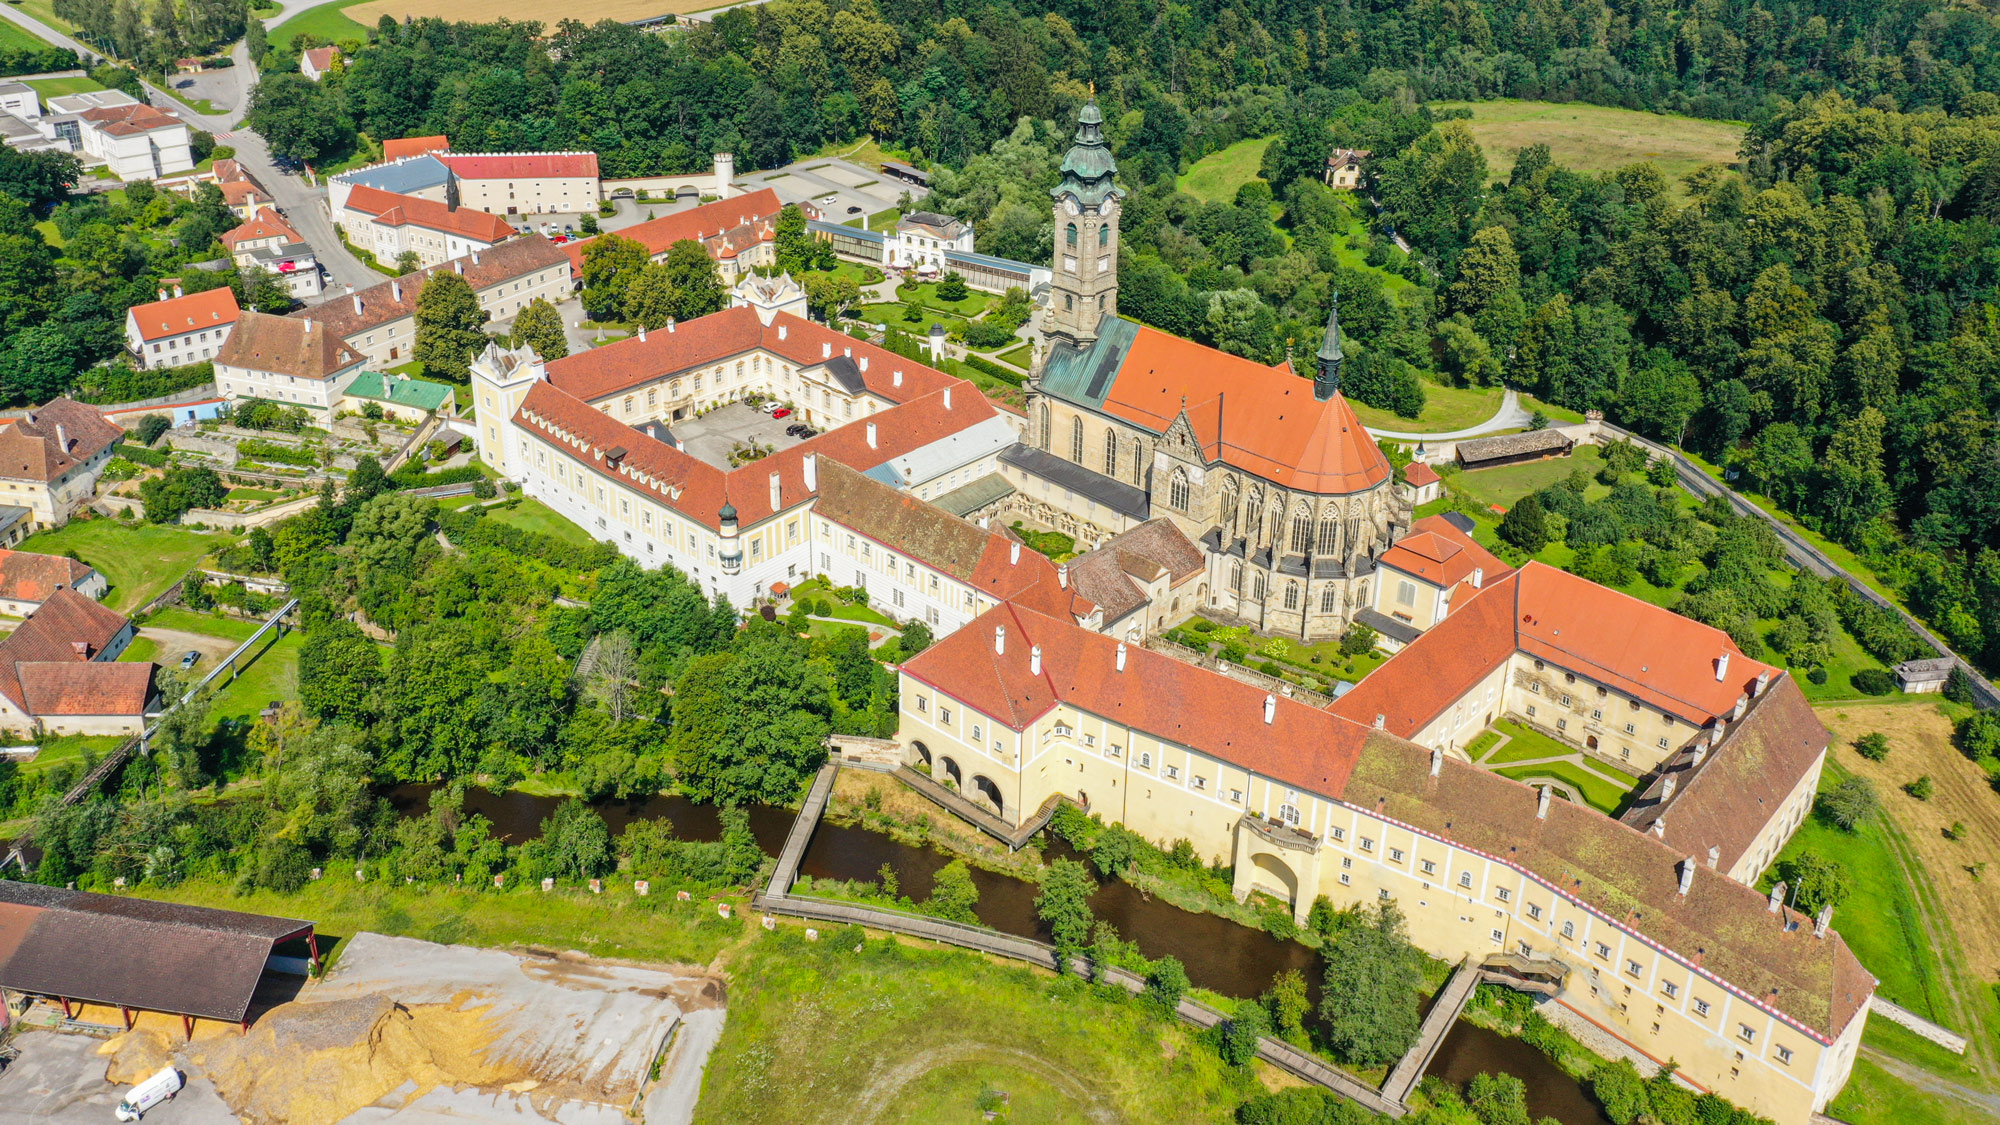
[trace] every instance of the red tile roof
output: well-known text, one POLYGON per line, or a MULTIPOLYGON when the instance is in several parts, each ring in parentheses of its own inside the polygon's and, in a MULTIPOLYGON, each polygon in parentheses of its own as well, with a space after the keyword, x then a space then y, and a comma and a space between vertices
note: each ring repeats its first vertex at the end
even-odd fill
POLYGON ((430 135, 424 136, 386 140, 382 142, 385 163, 390 163, 408 157, 446 151, 450 146, 448 138, 444 135, 430 135))
POLYGON ((859 376, 870 394, 896 402, 908 401, 960 382, 955 378, 876 346, 789 313, 777 312, 770 326, 764 325, 754 309, 742 305, 674 326, 673 330, 655 330, 548 363, 548 381, 581 399, 592 402, 651 380, 723 361, 761 347, 802 368, 816 367, 834 358, 854 359, 859 376))
POLYGON ((275 209, 267 206, 256 213, 252 218, 235 228, 219 236, 221 241, 233 251, 239 242, 276 237, 287 243, 302 242, 302 236, 279 216, 275 209))
POLYGON ((1340 393, 1323 402, 1315 400, 1312 381, 1298 377, 1286 363, 1269 367, 1140 324, 1102 406, 1106 412, 1162 434, 1184 410, 1206 455, 1278 484, 1325 495, 1361 492, 1390 478, 1392 468, 1340 393))
POLYGON ((337 47, 325 47, 307 50, 304 54, 304 58, 308 60, 315 71, 324 72, 330 67, 334 58, 338 53, 337 47))
POLYGON ((598 156, 593 152, 464 154, 442 152, 437 156, 461 179, 596 178, 599 174, 598 156))
POLYGON ((355 293, 338 296, 319 305, 294 311, 288 316, 321 322, 342 339, 351 339, 365 331, 412 316, 424 283, 438 270, 450 269, 461 273, 476 294, 551 267, 567 264, 560 248, 538 234, 529 234, 425 270, 420 270, 355 293))
POLYGON ((364 357, 346 345, 337 334, 319 322, 248 311, 216 356, 215 364, 315 380, 326 380, 364 361, 364 357))
POLYGON ((388 192, 364 185, 352 186, 343 207, 347 210, 362 213, 387 226, 413 225, 494 245, 513 236, 517 231, 500 217, 477 209, 451 206, 434 200, 388 192))
POLYGON ((1515 651, 1538 658, 1696 725, 1732 710, 1738 697, 1753 689, 1759 673, 1785 674, 1742 654, 1723 632, 1662 608, 1534 561, 1454 605, 1451 613, 1331 706, 1335 711, 1365 723, 1382 713, 1392 733, 1411 738, 1515 651), (1721 680, 1716 673, 1722 655, 1729 657, 1721 680))
POLYGON ((50 482, 101 452, 124 436, 123 428, 107 420, 98 409, 61 396, 0 428, 0 477, 50 482))
MULTIPOLYGON (((649 257, 662 256, 674 242, 685 240, 701 240, 717 260, 732 258, 751 245, 774 238, 774 223, 782 206, 775 191, 769 188, 703 205, 624 228, 610 233, 643 244, 649 257)), ((564 244, 574 272, 580 278, 583 261, 583 248, 595 239, 584 239, 564 244)))
POLYGON ((1421 488, 1441 481, 1441 477, 1425 462, 1417 461, 1406 466, 1403 473, 1404 481, 1414 488, 1421 488))
POLYGON ((222 194, 225 205, 232 207, 243 206, 256 200, 269 198, 256 183, 245 179, 222 181, 218 186, 222 194))
POLYGON ((99 107, 84 111, 79 116, 93 125, 99 132, 116 136, 138 135, 184 124, 179 118, 144 103, 99 107))
POLYGON ((14 669, 25 710, 34 716, 139 716, 153 693, 155 665, 148 661, 126 662, 52 663, 18 663, 14 669))
POLYGON ((89 565, 68 557, 0 549, 0 599, 36 602, 45 601, 60 589, 73 588, 96 572, 89 565))
POLYGON ((22 662, 79 662, 93 659, 112 643, 129 622, 127 618, 70 588, 54 592, 0 643, 0 660, 22 662))
POLYGON ((135 306, 128 311, 142 341, 149 342, 196 331, 232 325, 238 320, 240 310, 233 291, 226 285, 215 289, 135 306))
POLYGON ((141 711, 151 682, 152 665, 139 662, 120 664, 96 660, 129 624, 128 619, 69 588, 54 592, 0 643, 0 692, 29 714, 130 715, 141 711))
POLYGON ((1126 647, 1126 670, 1117 671, 1118 640, 1011 601, 992 609, 902 665, 908 675, 1019 731, 1059 704, 1067 704, 1291 785, 1332 797, 1340 795, 1372 731, 1364 726, 1288 698, 1276 697, 1272 724, 1264 723, 1266 691, 1134 645, 1126 647), (1042 674, 1031 671, 1031 650, 1041 646, 1042 674), (996 630, 1004 630, 1004 652, 996 652, 996 630))
POLYGON ((1476 570, 1481 572, 1482 583, 1492 581, 1510 572, 1510 567, 1440 515, 1434 515, 1417 521, 1409 532, 1380 557, 1378 564, 1399 570, 1441 588, 1450 588, 1470 579, 1476 570))

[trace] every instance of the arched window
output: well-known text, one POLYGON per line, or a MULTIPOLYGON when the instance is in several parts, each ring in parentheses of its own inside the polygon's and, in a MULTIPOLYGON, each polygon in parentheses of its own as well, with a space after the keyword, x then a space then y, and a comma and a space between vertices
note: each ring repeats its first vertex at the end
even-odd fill
POLYGON ((1072 311, 1074 307, 1074 295, 1067 293, 1064 295, 1065 311, 1072 311))
POLYGON ((1338 545, 1338 520, 1328 515, 1319 521, 1315 550, 1316 554, 1329 555, 1337 553, 1338 545))
POLYGON ((1284 596, 1284 605, 1287 610, 1298 609, 1300 597, 1299 586, 1295 581, 1286 585, 1284 596))
POLYGON ((1324 613, 1331 613, 1336 611, 1338 598, 1336 585, 1329 585, 1323 590, 1320 609, 1324 613))
POLYGON ((1253 599, 1262 602, 1266 596, 1266 576, 1260 571, 1255 573, 1253 581, 1253 599))
POLYGON ((1242 592, 1243 566, 1242 562, 1237 562, 1232 565, 1231 580, 1230 584, 1232 591, 1239 594, 1242 592))
POLYGON ((1078 226, 1073 222, 1067 225, 1066 232, 1066 245, 1072 248, 1077 247, 1079 239, 1078 234, 1078 226))
POLYGON ((1180 511, 1187 511, 1189 507, 1190 493, 1189 483, 1184 472, 1177 469, 1171 479, 1169 489, 1169 506, 1180 511))
POLYGON ((1081 464, 1083 459, 1083 423, 1080 417, 1072 418, 1071 437, 1071 460, 1076 463, 1081 464))
POLYGON ((1050 447, 1052 418, 1050 408, 1047 403, 1043 403, 1040 408, 1040 436, 1039 447, 1045 450, 1050 447))
POLYGON ((1110 228, 1109 224, 1103 224, 1098 227, 1099 243, 1100 248, 1108 246, 1110 228))
POLYGON ((1287 803, 1282 805, 1279 811, 1279 817, 1281 821, 1290 826, 1297 826, 1301 821, 1300 812, 1295 805, 1287 803))
POLYGON ((1117 456, 1117 438, 1115 428, 1107 427, 1105 438, 1104 457, 1104 469, 1105 475, 1115 477, 1117 456))
POLYGON ((1293 517, 1290 540, 1290 550, 1294 553, 1303 554, 1309 550, 1312 542, 1312 523, 1310 515, 1304 511, 1300 511, 1293 517))

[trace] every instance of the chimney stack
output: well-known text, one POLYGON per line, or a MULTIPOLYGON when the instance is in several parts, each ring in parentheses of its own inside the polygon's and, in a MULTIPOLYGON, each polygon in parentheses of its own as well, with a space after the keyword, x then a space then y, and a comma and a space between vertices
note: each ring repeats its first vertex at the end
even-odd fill
POLYGON ((1707 739, 1697 739, 1693 745, 1690 768, 1699 767, 1705 759, 1709 748, 1709 743, 1707 739))
POLYGON ((866 437, 867 445, 872 449, 877 448, 877 428, 875 422, 870 421, 866 423, 866 437))
POLYGON ((359 295, 357 294, 351 297, 354 313, 359 316, 362 313, 363 303, 359 295))
POLYGON ((864 373, 869 369, 869 357, 863 356, 858 359, 858 368, 864 373))
POLYGON ((1118 643, 1116 650, 1116 670, 1122 673, 1125 669, 1127 656, 1127 645, 1122 641, 1118 643))
POLYGON ((902 370, 898 369, 892 373, 892 386, 898 387, 902 386, 903 376, 902 370))
POLYGON ((1442 748, 1433 748, 1431 753, 1430 776, 1435 778, 1440 776, 1445 754, 1442 748))
POLYGON ((1381 730, 1385 729, 1386 725, 1386 716, 1379 712, 1374 719, 1373 725, 1374 729, 1381 730))
POLYGON ((770 498, 770 506, 774 513, 781 508, 781 481, 779 473, 774 472, 769 477, 770 498))
POLYGON ((1021 550, 1021 543, 1017 540, 1010 543, 1010 565, 1017 565, 1019 561, 1021 550))
POLYGON ((1660 799, 1663 803, 1673 798, 1677 783, 1676 777, 1669 775, 1663 779, 1660 799))
POLYGON ((1652 834, 1659 838, 1663 838, 1666 827, 1666 821, 1663 815, 1654 821, 1651 827, 1652 834))
POLYGON ((1741 719, 1747 709, 1748 699, 1748 695, 1740 695, 1732 711, 1732 720, 1741 719))
POLYGON ((1005 649, 1005 629, 1004 625, 996 625, 994 646, 996 655, 1004 655, 1005 649))
POLYGON ((853 355, 851 346, 843 347, 843 357, 852 359, 853 355))
POLYGON ((1771 677, 1771 671, 1767 669, 1758 674, 1752 694, 1754 696, 1761 696, 1768 687, 1771 677))
POLYGON ((1683 860, 1680 866, 1680 874, 1678 892, 1683 897, 1689 893, 1697 865, 1696 857, 1690 856, 1683 860))
POLYGON ((816 454, 807 454, 802 461, 803 471, 806 488, 810 491, 817 491, 817 463, 816 454))
POLYGON ((1815 917, 1814 936, 1818 938, 1824 938, 1828 929, 1834 906, 1830 903, 1823 906, 1815 917))
POLYGON ((822 359, 830 359, 832 355, 832 347, 830 342, 823 342, 822 349, 822 359))
POLYGON ((1476 589, 1482 588, 1483 582, 1483 567, 1479 567, 1474 569, 1471 576, 1471 585, 1476 589))
POLYGON ((453 262, 454 271, 462 276, 464 273, 464 264, 463 259, 458 259, 453 262))
POLYGON ((1041 675, 1042 659, 1042 651, 1040 645, 1031 646, 1030 665, 1031 674, 1037 676, 1041 675))
POLYGON ((1267 693, 1263 706, 1264 724, 1269 725, 1274 723, 1276 708, 1276 696, 1267 693))
POLYGON ((169 300, 167 287, 162 286, 157 290, 158 300, 163 301, 169 300))
POLYGON ((1538 787, 1537 805, 1536 816, 1538 820, 1545 820, 1552 800, 1552 792, 1550 786, 1544 785, 1538 787))
POLYGON ((1726 680, 1729 661, 1729 653, 1723 652, 1715 662, 1715 678, 1718 683, 1726 680))
POLYGON ((392 291, 392 299, 397 302, 401 302, 402 294, 399 278, 391 281, 392 291))
POLYGON ((183 297, 183 288, 180 282, 176 281, 173 287, 173 294, 175 298, 183 297))
POLYGON ((642 322, 638 329, 638 340, 643 343, 647 338, 647 328, 642 322))
POLYGON ((479 265, 479 252, 475 250, 470 255, 472 263, 475 266, 479 265))
POLYGON ((1719 846, 1715 845, 1711 845, 1708 854, 1708 867, 1712 870, 1718 869, 1720 852, 1719 846))
POLYGON ((1784 882, 1780 881, 1773 886, 1768 896, 1767 911, 1771 913, 1780 913, 1787 887, 1784 882))
POLYGON ((69 452, 69 443, 66 432, 66 428, 63 424, 57 423, 56 430, 59 450, 65 453, 69 452))
POLYGON ((1059 564, 1057 568, 1057 575, 1060 587, 1064 589, 1068 589, 1068 565, 1066 564, 1059 564))
POLYGON ((946 386, 943 392, 943 404, 946 410, 952 409, 952 387, 946 386))

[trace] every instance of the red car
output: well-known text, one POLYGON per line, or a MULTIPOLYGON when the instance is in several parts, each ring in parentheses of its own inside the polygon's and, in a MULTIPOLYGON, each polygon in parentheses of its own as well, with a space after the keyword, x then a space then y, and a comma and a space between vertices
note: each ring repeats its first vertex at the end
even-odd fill
POLYGON ((771 417, 775 419, 780 419, 784 417, 789 416, 792 412, 789 408, 781 407, 772 411, 771 417))

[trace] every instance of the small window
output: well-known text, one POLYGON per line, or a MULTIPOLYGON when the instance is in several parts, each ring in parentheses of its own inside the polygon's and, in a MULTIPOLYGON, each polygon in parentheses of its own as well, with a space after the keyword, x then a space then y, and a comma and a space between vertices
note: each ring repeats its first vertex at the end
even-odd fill
POLYGON ((1139 755, 1138 764, 1141 768, 1150 769, 1152 764, 1150 752, 1143 752, 1139 755))
POLYGON ((1363 837, 1358 840, 1362 851, 1373 851, 1374 847, 1374 842, 1371 838, 1363 837))
POLYGON ((1118 744, 1108 744, 1106 752, 1107 757, 1116 758, 1120 757, 1122 753, 1122 747, 1118 744))
POLYGON ((1533 717, 1537 714, 1537 709, 1535 705, 1528 705, 1526 708, 1526 713, 1528 717, 1533 717))
POLYGON ((1378 899, 1386 901, 1392 898, 1390 891, 1386 888, 1380 888, 1378 891, 1378 899))
POLYGON ((1704 1017, 1709 1014, 1710 1006, 1708 1001, 1697 998, 1694 1002, 1695 1009, 1697 1014, 1704 1017))
POLYGON ((1557 721, 1557 726, 1558 730, 1566 730, 1567 724, 1566 719, 1559 718, 1557 721))
POLYGON ((1564 921, 1561 932, 1564 939, 1573 939, 1575 935, 1575 927, 1573 921, 1564 921))
POLYGON ((1435 874, 1435 861, 1425 860, 1420 862, 1420 866, 1423 873, 1427 875, 1435 874))
POLYGON ((1624 724, 1625 733, 1629 735, 1636 733, 1636 729, 1635 724, 1629 723, 1624 724))
POLYGON ((1491 940, 1496 943, 1504 942, 1504 936, 1503 931, 1497 929, 1490 931, 1491 935, 1491 940))
POLYGON ((1333 827, 1330 832, 1331 838, 1336 841, 1344 841, 1346 837, 1346 830, 1341 827, 1333 827))
POLYGON ((1665 737, 1660 737, 1658 740, 1659 749, 1669 749, 1669 740, 1665 737))
POLYGON ((1611 952, 1610 947, 1606 943, 1599 942, 1596 946, 1596 955, 1601 959, 1608 959, 1611 952))
POLYGON ((1756 1031, 1749 1025, 1745 1024, 1739 1024, 1739 1036, 1745 1043, 1754 1043, 1756 1035, 1756 1031))
POLYGON ((1241 804, 1243 800, 1243 791, 1236 789, 1229 790, 1229 799, 1232 804, 1241 804))
POLYGON ((977 742, 983 741, 983 730, 981 724, 973 724, 971 727, 971 737, 972 741, 977 742))
POLYGON ((1345 872, 1341 872, 1338 877, 1338 882, 1344 886, 1351 885, 1351 876, 1345 872))
POLYGON ((1593 709, 1592 714, 1592 720, 1601 720, 1603 716, 1603 713, 1601 709, 1593 709))
POLYGON ((1097 741, 1095 736, 1090 734, 1085 734, 1082 739, 1086 747, 1094 747, 1097 741))
POLYGON ((1569 706, 1571 703, 1571 696, 1567 693, 1561 693, 1561 703, 1565 706, 1569 706))
POLYGON ((1352 869, 1353 865, 1353 861, 1352 857, 1342 857, 1341 865, 1345 869, 1352 869))
POLYGON ((1538 682, 1531 682, 1530 687, 1531 693, 1540 694, 1541 692, 1541 684, 1538 682))
POLYGON ((926 713, 928 709, 928 702, 926 697, 918 696, 916 702, 916 708, 919 713, 926 713))
POLYGON ((1626 970, 1628 975, 1636 978, 1640 976, 1642 972, 1642 966, 1640 962, 1628 959, 1626 970))
POLYGON ((1665 995, 1669 998, 1673 998, 1677 997, 1678 991, 1678 985, 1674 982, 1668 981, 1663 983, 1663 990, 1665 995))
POLYGON ((1527 913, 1531 920, 1540 920, 1543 912, 1541 906, 1534 904, 1530 904, 1527 908, 1527 913))
POLYGON ((951 721, 951 713, 949 708, 941 706, 939 710, 939 721, 944 724, 949 724, 951 721))
POLYGON ((1506 902, 1511 901, 1511 889, 1503 887, 1496 889, 1496 894, 1500 902, 1506 902))
POLYGON ((1165 769, 1165 775, 1170 779, 1177 779, 1181 773, 1178 766, 1168 765, 1165 769))
POLYGON ((1404 859, 1404 853, 1402 849, 1392 848, 1388 851, 1392 862, 1401 863, 1404 859))
POLYGON ((1206 784, 1206 778, 1196 774, 1191 780, 1194 788, 1198 790, 1205 790, 1206 784))
POLYGON ((1776 1049, 1777 1056, 1781 1064, 1789 1065, 1793 1056, 1792 1050, 1788 1047, 1782 1046, 1778 1046, 1776 1049))
POLYGON ((1466 888, 1470 888, 1473 884, 1473 877, 1470 871, 1462 871, 1459 877, 1459 886, 1466 888))

